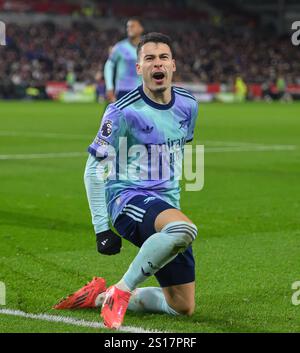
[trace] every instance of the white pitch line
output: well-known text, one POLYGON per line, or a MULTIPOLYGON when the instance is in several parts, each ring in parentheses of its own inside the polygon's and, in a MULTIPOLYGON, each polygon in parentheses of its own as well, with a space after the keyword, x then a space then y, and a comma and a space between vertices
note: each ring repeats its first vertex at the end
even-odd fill
MULTIPOLYGON (((224 147, 204 147, 204 153, 217 153, 240 152, 259 152, 274 151, 272 152, 281 151, 292 151, 297 149, 297 146, 291 145, 260 145, 262 146, 256 145, 258 146, 224 147)), ((59 152, 57 153, 49 153, 27 154, 6 154, 0 155, 0 160, 21 160, 40 159, 63 158, 75 158, 79 157, 88 156, 87 152, 59 152)))
POLYGON ((222 141, 210 140, 206 140, 208 141, 203 141, 203 144, 207 145, 220 146, 253 146, 262 145, 262 143, 251 142, 247 142, 229 141, 222 141))
POLYGON ((27 137, 35 137, 48 138, 52 138, 57 139, 55 138, 70 139, 81 139, 86 138, 90 139, 94 137, 92 135, 76 134, 55 133, 35 132, 27 132, 7 131, 0 131, 0 136, 9 137, 16 137, 20 136, 27 137))
POLYGON ((205 153, 216 153, 235 152, 254 152, 275 151, 289 151, 296 150, 298 146, 292 145, 258 145, 254 146, 250 146, 222 147, 209 147, 205 148, 205 153))
POLYGON ((28 154, 10 154, 0 155, 0 160, 18 160, 35 159, 56 158, 70 158, 77 157, 88 156, 88 152, 59 152, 57 153, 48 153, 28 154))
MULTIPOLYGON (((50 133, 44 132, 12 131, 0 130, 0 136, 12 137, 16 136, 33 137, 56 138, 69 139, 81 139, 86 138, 90 139, 94 136, 86 134, 69 134, 56 132, 50 133)), ((205 145, 209 145, 223 147, 235 147, 248 146, 246 147, 253 146, 268 146, 264 144, 256 142, 251 142, 229 141, 224 141, 209 140, 203 141, 205 145)), ((275 145, 278 146, 287 146, 285 145, 275 145)), ((270 147, 274 145, 269 145, 270 147)))
MULTIPOLYGON (((7 315, 37 320, 51 322, 62 323, 70 325, 90 328, 101 329, 107 329, 103 323, 98 322, 81 320, 75 319, 71 317, 54 315, 44 314, 36 314, 23 312, 23 311, 7 309, 0 309, 0 315, 7 315)), ((162 331, 152 330, 147 330, 140 327, 128 326, 121 326, 118 331, 132 333, 163 333, 162 331)))
POLYGON ((221 141, 205 140, 207 141, 203 141, 203 144, 206 146, 229 147, 244 147, 267 146, 290 146, 292 145, 282 144, 270 144, 259 142, 249 142, 229 141, 221 141))

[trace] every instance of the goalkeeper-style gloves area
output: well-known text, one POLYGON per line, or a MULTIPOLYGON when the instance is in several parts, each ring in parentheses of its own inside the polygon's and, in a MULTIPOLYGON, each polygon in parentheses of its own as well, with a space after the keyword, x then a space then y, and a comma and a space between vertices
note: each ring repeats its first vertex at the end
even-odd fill
POLYGON ((121 237, 116 234, 112 231, 110 230, 106 230, 108 231, 101 232, 96 234, 97 249, 99 253, 106 255, 113 255, 119 253, 121 249, 122 245, 122 241, 121 237))

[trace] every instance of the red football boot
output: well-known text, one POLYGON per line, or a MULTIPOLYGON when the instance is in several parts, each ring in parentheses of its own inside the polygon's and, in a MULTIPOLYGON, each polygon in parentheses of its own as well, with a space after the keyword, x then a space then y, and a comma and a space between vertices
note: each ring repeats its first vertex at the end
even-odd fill
POLYGON ((95 308, 95 301, 98 295, 106 291, 106 283, 104 279, 100 277, 95 277, 89 282, 85 286, 74 293, 63 299, 57 304, 52 308, 57 309, 69 309, 90 308, 95 308))
POLYGON ((112 329, 118 329, 122 325, 124 318, 129 302, 132 293, 125 291, 121 290, 115 286, 112 286, 107 289, 101 312, 101 316, 103 317, 105 326, 112 329))

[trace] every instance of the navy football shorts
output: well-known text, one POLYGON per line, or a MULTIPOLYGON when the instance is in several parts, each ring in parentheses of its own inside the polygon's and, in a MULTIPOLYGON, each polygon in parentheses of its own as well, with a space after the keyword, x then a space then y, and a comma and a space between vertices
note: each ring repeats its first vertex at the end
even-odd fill
MULTIPOLYGON (((115 221, 114 226, 121 236, 129 241, 138 247, 141 247, 144 242, 152 235, 156 232, 154 226, 155 220, 158 214, 167 209, 175 208, 159 198, 149 196, 139 195, 132 198, 126 205, 115 221)), ((195 281, 195 263, 191 245, 184 252, 180 254, 156 273, 155 276, 161 287, 166 287, 188 283, 195 281)))

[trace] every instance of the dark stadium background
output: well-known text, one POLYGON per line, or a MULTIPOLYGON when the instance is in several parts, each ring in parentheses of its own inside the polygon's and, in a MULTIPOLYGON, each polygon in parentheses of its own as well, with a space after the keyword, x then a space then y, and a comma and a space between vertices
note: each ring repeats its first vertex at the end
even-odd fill
POLYGON ((144 20, 146 31, 160 31, 170 34, 175 44, 178 70, 174 80, 192 91, 199 99, 204 101, 234 99, 227 92, 234 92, 236 78, 241 77, 248 87, 247 96, 248 100, 273 99, 298 99, 300 95, 300 54, 299 47, 291 45, 291 24, 300 17, 300 5, 298 0, 211 1, 181 0, 86 1, 82 0, 56 1, 44 0, 40 1, 0 0, 0 20, 7 24, 7 46, 0 46, 0 99, 57 99, 60 92, 70 89, 67 100, 82 100, 81 93, 86 85, 96 86, 96 95, 102 97, 104 93, 103 66, 112 44, 124 37, 126 19, 131 16, 139 16, 144 20))

